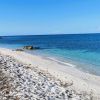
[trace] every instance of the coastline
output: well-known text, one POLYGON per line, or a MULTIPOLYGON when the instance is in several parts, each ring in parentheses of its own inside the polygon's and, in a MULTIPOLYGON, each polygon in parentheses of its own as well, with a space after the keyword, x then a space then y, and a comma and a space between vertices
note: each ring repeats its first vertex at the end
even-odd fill
POLYGON ((95 96, 100 96, 100 77, 98 76, 93 75, 88 73, 83 72, 74 67, 72 67, 70 63, 68 63, 65 65, 63 65, 58 62, 57 61, 44 58, 38 55, 39 56, 29 54, 25 52, 15 51, 9 50, 11 49, 0 48, 0 53, 5 55, 9 55, 9 56, 13 57, 19 61, 26 64, 31 64, 31 67, 35 66, 36 67, 40 68, 40 69, 50 73, 52 75, 58 79, 59 79, 65 82, 73 83, 73 86, 70 88, 74 88, 73 89, 80 92, 81 91, 91 92, 92 91, 95 96))

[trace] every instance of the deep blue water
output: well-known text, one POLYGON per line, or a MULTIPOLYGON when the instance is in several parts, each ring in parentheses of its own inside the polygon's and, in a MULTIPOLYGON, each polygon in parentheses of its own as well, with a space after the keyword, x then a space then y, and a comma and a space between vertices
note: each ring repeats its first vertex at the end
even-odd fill
POLYGON ((85 71, 90 72, 97 75, 100 75, 100 34, 75 34, 77 35, 72 34, 68 35, 45 35, 23 36, 11 36, 5 37, 5 36, 0 39, 0 45, 1 47, 12 48, 20 48, 24 46, 25 45, 29 45, 38 46, 42 49, 35 51, 31 51, 32 53, 44 55, 51 56, 61 59, 64 61, 70 61, 75 64, 77 65, 77 67, 85 71))

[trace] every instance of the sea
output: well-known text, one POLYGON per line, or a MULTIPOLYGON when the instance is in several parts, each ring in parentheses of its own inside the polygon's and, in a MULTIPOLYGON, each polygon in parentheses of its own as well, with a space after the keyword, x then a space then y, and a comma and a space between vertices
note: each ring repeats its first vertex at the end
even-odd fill
POLYGON ((75 65, 76 66, 71 66, 69 67, 74 67, 79 68, 77 69, 87 72, 85 73, 90 73, 95 75, 100 76, 100 36, 99 32, 98 34, 88 33, 90 34, 71 34, 47 35, 29 35, 11 36, 2 36, 0 39, 0 47, 2 47, 12 49, 23 48, 23 46, 30 45, 38 47, 40 47, 40 49, 38 50, 24 51, 35 55, 38 55, 49 58, 54 59, 63 63, 71 63, 75 65))

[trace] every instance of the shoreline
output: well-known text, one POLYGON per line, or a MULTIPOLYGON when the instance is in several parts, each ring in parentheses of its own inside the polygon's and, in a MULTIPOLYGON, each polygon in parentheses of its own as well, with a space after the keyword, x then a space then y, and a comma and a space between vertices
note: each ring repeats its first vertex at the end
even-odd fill
POLYGON ((80 60, 74 58, 74 59, 70 57, 66 58, 68 57, 65 58, 61 56, 63 55, 59 56, 61 55, 57 56, 56 56, 53 54, 47 53, 49 54, 46 53, 45 55, 45 52, 40 52, 42 53, 39 52, 38 54, 38 51, 24 51, 27 53, 34 55, 43 57, 43 59, 53 60, 54 61, 60 63, 58 64, 66 65, 72 67, 74 67, 79 70, 85 73, 88 73, 93 75, 100 76, 100 72, 98 68, 99 68, 99 65, 93 64, 93 60, 92 62, 88 62, 88 59, 87 61, 83 59, 84 60, 80 59, 82 60, 78 59, 80 60))
POLYGON ((69 62, 67 65, 63 65, 56 62, 56 61, 44 58, 38 55, 39 56, 29 54, 25 52, 15 51, 9 50, 11 49, 0 48, 0 53, 5 55, 9 55, 9 56, 13 57, 19 61, 26 64, 31 64, 31 68, 32 67, 34 66, 39 68, 40 69, 50 73, 52 75, 58 79, 59 79, 65 82, 70 82, 70 83, 72 82, 73 83, 73 87, 72 88, 77 91, 83 91, 90 92, 92 91, 95 96, 100 96, 100 77, 98 76, 87 73, 81 71, 76 68, 68 66, 71 64, 69 62))

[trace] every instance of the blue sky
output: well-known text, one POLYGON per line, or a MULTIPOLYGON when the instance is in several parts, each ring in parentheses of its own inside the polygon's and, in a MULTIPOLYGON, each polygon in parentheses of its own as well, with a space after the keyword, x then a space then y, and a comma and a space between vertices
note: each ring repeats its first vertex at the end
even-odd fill
POLYGON ((14 35, 33 34, 58 34, 63 33, 61 34, 74 33, 99 33, 100 31, 100 0, 0 0, 0 35, 14 35))

